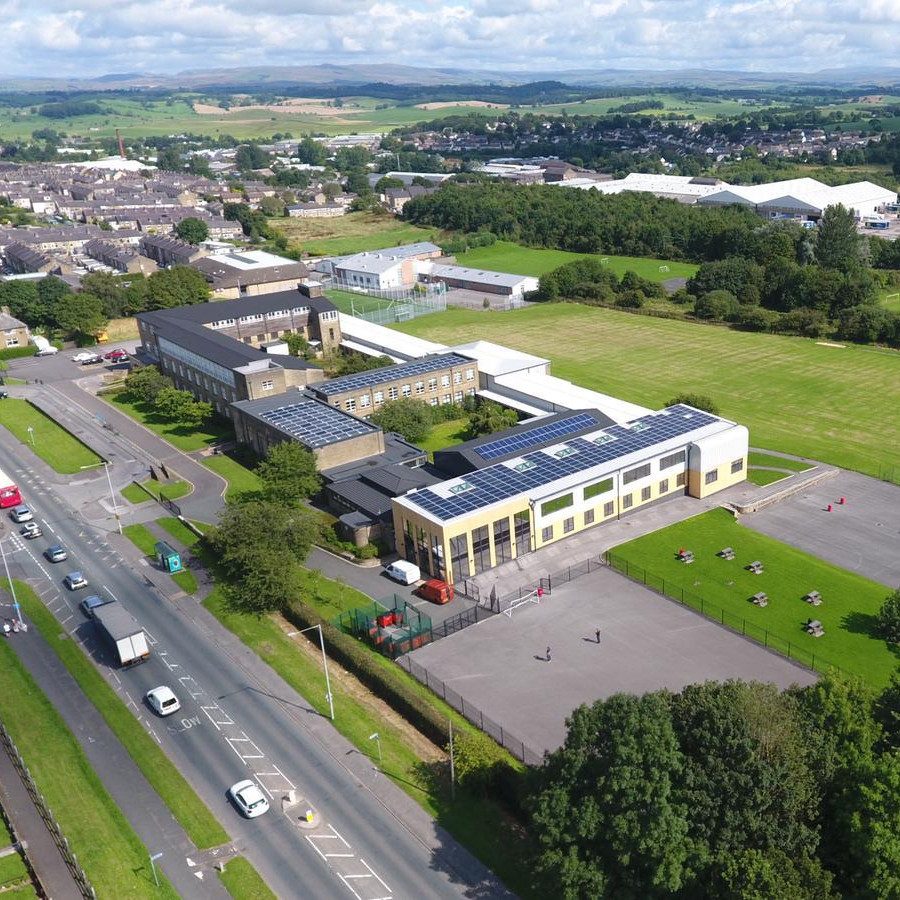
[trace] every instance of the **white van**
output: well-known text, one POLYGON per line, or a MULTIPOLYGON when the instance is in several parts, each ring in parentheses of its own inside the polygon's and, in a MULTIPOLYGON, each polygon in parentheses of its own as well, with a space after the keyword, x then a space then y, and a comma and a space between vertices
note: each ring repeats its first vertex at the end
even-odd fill
POLYGON ((397 560, 386 567, 384 571, 387 576, 400 583, 405 585, 409 585, 421 580, 421 574, 418 566, 405 560, 397 560))

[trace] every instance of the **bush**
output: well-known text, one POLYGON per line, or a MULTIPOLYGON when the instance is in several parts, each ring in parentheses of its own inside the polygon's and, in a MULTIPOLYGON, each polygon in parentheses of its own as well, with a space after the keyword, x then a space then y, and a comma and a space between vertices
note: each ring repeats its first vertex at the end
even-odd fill
POLYGON ((686 392, 677 394, 665 404, 666 407, 680 404, 684 404, 700 410, 705 411, 713 415, 719 415, 719 408, 713 399, 706 395, 702 395, 695 393, 686 392))
POLYGON ((764 332, 772 330, 778 322, 780 317, 779 313, 756 306, 741 307, 734 317, 734 324, 743 329, 751 331, 764 332))
POLYGON ((694 315, 698 318, 716 321, 723 321, 738 313, 738 303, 736 297, 730 292, 723 290, 714 290, 704 294, 695 301, 694 308, 694 315))
POLYGON ((6 360, 25 357, 32 356, 36 353, 36 348, 33 346, 26 346, 22 347, 12 347, 0 350, 0 360, 6 360))
POLYGON ((900 643, 900 588, 888 596, 885 600, 877 616, 877 630, 880 636, 892 643, 900 643))

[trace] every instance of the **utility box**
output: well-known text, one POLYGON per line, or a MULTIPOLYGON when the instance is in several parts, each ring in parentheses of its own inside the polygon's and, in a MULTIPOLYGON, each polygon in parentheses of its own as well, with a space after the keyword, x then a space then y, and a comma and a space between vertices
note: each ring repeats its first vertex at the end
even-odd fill
POLYGON ((165 541, 160 541, 155 544, 155 548, 157 559, 164 570, 170 573, 178 572, 183 570, 183 565, 180 553, 165 541))

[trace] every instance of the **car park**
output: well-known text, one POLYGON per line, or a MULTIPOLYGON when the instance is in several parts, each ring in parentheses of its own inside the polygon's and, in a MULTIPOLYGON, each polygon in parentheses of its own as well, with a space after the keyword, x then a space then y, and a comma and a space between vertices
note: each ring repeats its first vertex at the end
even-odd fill
POLYGON ((241 813, 247 818, 253 818, 264 814, 269 808, 268 800, 254 781, 248 779, 232 785, 228 792, 229 796, 241 813))
POLYGON ((39 357, 52 356, 58 354, 58 349, 52 345, 38 349, 34 356, 39 357))
POLYGON ((32 521, 24 525, 20 530, 20 535, 28 539, 32 539, 43 536, 43 532, 39 524, 32 521))
POLYGON ((104 359, 113 362, 123 362, 129 358, 128 352, 121 348, 116 348, 104 354, 104 359))
POLYGON ((82 350, 75 354, 71 357, 72 361, 79 363, 83 363, 90 360, 92 360, 98 355, 92 351, 82 350))
POLYGON ((44 551, 44 555, 47 560, 52 563, 58 563, 64 561, 68 558, 67 550, 61 545, 54 545, 49 547, 44 551))
POLYGON ((34 517, 32 512, 28 506, 23 504, 14 508, 11 513, 11 517, 15 523, 22 523, 32 521, 34 517))
POLYGON ((89 618, 93 618, 95 609, 113 601, 107 599, 96 595, 91 595, 84 598, 79 605, 85 615, 89 618))
POLYGON ((80 571, 75 571, 66 575, 64 579, 64 584, 68 589, 73 591, 81 589, 88 585, 88 581, 80 571))
POLYGON ((144 697, 156 713, 161 716, 167 716, 177 712, 181 708, 180 703, 172 690, 168 687, 163 685, 150 690, 144 697))

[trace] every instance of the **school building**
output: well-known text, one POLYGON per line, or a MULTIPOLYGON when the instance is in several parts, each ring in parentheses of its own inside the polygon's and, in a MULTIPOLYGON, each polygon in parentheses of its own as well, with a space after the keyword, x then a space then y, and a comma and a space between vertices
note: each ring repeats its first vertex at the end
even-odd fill
POLYGON ((466 454, 469 463, 482 466, 434 485, 411 491, 392 500, 397 551, 428 575, 452 582, 478 574, 507 561, 676 494, 702 498, 742 481, 746 476, 749 436, 746 427, 681 404, 619 424, 602 425, 594 411, 584 410, 551 417, 526 429, 515 428, 479 441, 466 454))

